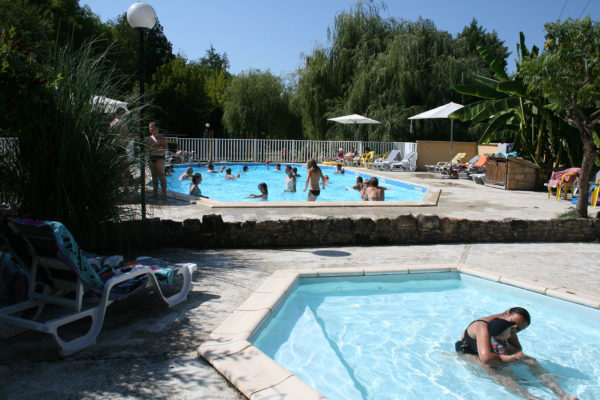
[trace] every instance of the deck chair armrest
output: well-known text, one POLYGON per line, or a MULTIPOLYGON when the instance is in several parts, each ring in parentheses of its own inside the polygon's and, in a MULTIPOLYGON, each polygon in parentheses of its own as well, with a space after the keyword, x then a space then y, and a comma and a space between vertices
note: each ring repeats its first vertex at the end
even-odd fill
POLYGON ((109 294, 113 287, 121 283, 139 276, 146 274, 148 274, 158 287, 158 283, 156 283, 156 278, 153 271, 151 267, 144 266, 144 267, 119 275, 113 277, 105 282, 105 285, 102 294, 102 298, 108 298, 109 294))

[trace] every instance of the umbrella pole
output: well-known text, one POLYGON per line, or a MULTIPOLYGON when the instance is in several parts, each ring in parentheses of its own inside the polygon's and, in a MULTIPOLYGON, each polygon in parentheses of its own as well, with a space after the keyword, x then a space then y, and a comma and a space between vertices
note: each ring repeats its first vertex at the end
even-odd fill
POLYGON ((451 119, 451 125, 450 142, 450 167, 452 166, 453 144, 453 119, 451 119))
POLYGON ((356 142, 356 124, 357 126, 356 122, 352 125, 354 125, 354 142, 356 142))

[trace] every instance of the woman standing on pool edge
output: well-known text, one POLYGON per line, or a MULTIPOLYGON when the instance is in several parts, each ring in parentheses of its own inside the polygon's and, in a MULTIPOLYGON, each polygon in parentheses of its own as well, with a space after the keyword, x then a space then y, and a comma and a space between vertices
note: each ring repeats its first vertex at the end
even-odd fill
POLYGON ((145 139, 145 144, 149 154, 149 166, 151 172, 154 196, 155 200, 158 196, 158 185, 160 180, 162 192, 162 199, 166 201, 166 184, 167 186, 165 175, 165 156, 167 149, 167 138, 159 133, 159 122, 149 122, 149 128, 150 136, 145 139))
POLYGON ((320 193, 319 180, 323 181, 322 182, 322 188, 325 189, 326 185, 324 177, 321 170, 314 159, 310 159, 307 163, 307 175, 305 187, 303 191, 306 191, 310 181, 310 187, 307 199, 307 201, 315 201, 320 193))

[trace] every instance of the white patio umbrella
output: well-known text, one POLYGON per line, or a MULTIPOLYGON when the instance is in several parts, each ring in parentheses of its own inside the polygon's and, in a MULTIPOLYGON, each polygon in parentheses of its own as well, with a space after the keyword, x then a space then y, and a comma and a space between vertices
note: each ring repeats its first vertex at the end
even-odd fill
MULTIPOLYGON (((424 119, 447 118, 452 113, 457 110, 464 107, 463 105, 452 102, 450 103, 416 115, 408 118, 411 122, 411 125, 413 119, 424 119)), ((453 119, 451 119, 450 142, 450 163, 452 162, 453 152, 453 119)))
POLYGON ((354 124, 354 141, 356 141, 356 124, 380 124, 380 122, 357 114, 351 114, 353 115, 340 116, 342 117, 329 118, 328 120, 344 124, 354 124))

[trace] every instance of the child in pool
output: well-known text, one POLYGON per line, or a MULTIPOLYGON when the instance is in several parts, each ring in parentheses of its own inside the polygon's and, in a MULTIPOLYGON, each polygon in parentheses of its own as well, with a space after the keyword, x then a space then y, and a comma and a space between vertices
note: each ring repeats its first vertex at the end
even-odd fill
POLYGON ((346 190, 356 190, 360 192, 361 192, 364 185, 363 184, 363 178, 360 176, 359 175, 356 179, 356 184, 352 187, 346 187, 346 190))
POLYGON ((258 188, 261 193, 262 194, 251 194, 245 197, 248 198, 259 198, 264 201, 268 200, 268 191, 267 184, 263 182, 263 183, 258 184, 258 188))
POLYGON ((181 174, 178 180, 189 180, 193 179, 194 174, 193 172, 193 168, 191 167, 186 168, 186 171, 181 174))
POLYGON ((490 345, 493 352, 499 355, 501 360, 506 363, 510 363, 518 359, 523 359, 524 355, 522 352, 518 352, 509 356, 506 351, 507 342, 506 341, 510 336, 513 329, 516 329, 516 325, 514 322, 505 320, 500 318, 493 318, 488 324, 488 332, 490 336, 490 345))
POLYGON ((240 175, 239 173, 235 176, 231 174, 231 168, 228 168, 225 170, 226 174, 222 177, 229 179, 235 179, 240 177, 240 175))
POLYGON ((190 186, 190 195, 208 199, 210 197, 202 195, 199 185, 202 181, 202 175, 199 173, 195 173, 192 178, 192 182, 190 186))
POLYGON ((285 182, 286 186, 284 191, 289 192, 296 192, 296 184, 297 182, 296 177, 294 174, 291 166, 287 166, 285 171, 286 175, 286 180, 285 182))

